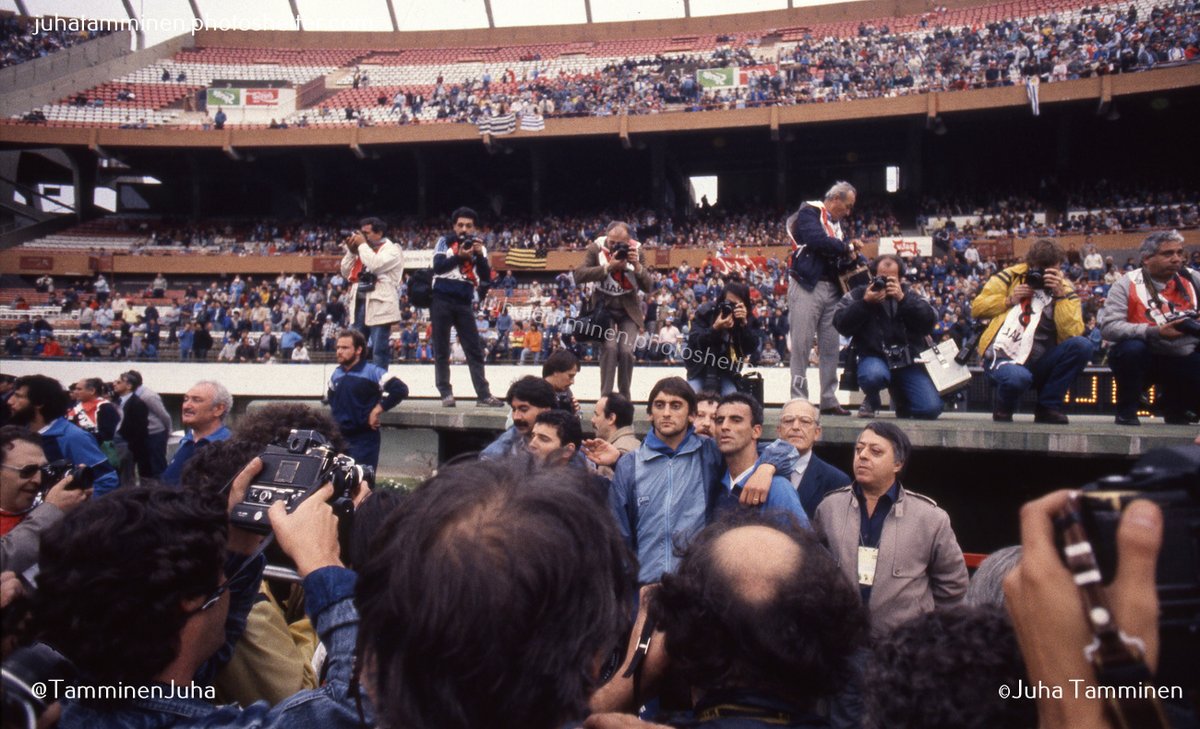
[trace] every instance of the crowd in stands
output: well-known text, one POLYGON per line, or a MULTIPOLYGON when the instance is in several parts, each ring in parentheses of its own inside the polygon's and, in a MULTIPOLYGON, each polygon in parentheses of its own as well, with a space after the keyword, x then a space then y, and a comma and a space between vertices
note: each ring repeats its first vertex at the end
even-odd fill
POLYGON ((110 34, 112 29, 90 30, 86 29, 74 30, 52 27, 47 28, 8 14, 0 16, 0 68, 6 67, 43 57, 61 49, 110 34))

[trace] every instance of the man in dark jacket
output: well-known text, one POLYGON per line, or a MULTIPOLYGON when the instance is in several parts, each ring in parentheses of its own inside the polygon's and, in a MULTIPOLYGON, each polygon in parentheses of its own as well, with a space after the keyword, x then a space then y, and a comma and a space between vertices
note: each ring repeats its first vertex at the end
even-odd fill
POLYGON ((792 472, 791 483, 796 488, 806 514, 815 514, 818 506, 826 494, 850 484, 852 479, 844 472, 821 459, 814 451, 814 444, 821 438, 820 412, 814 404, 805 399, 795 399, 785 404, 780 413, 777 437, 788 442, 798 450, 799 459, 792 472))
POLYGON ((898 417, 936 419, 942 411, 943 405, 937 390, 924 366, 916 361, 937 321, 937 314, 929 302, 912 293, 902 282, 904 263, 895 255, 882 255, 871 264, 872 283, 856 287, 840 300, 834 315, 834 324, 838 332, 851 338, 851 346, 857 356, 858 382, 866 397, 859 411, 859 417, 871 418, 881 406, 879 394, 886 387, 891 394, 898 417))
POLYGON ((123 486, 135 484, 138 478, 150 478, 154 475, 149 440, 149 408, 135 393, 136 385, 123 375, 113 382, 113 389, 119 400, 119 405, 122 415, 116 434, 115 444, 120 455, 120 479, 123 486))
POLYGON ((808 397, 807 371, 814 338, 819 347, 820 407, 823 414, 848 415, 836 399, 839 340, 833 324, 833 313, 840 296, 839 271, 857 262, 859 241, 846 242, 841 223, 848 217, 856 201, 856 189, 847 182, 836 182, 821 200, 805 202, 786 224, 794 245, 790 266, 790 278, 787 301, 791 328, 791 397, 808 397))
POLYGON ((688 381, 694 391, 711 390, 726 395, 736 391, 741 368, 746 358, 756 359, 761 343, 757 330, 757 323, 749 312, 749 289, 744 283, 729 283, 717 301, 703 305, 697 312, 688 337, 688 350, 685 357, 688 381))

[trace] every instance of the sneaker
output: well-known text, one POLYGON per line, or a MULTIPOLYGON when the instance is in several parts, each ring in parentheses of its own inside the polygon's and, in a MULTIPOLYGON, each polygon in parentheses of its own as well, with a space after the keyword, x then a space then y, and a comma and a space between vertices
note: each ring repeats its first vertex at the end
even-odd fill
POLYGON ((452 408, 456 407, 456 402, 454 396, 447 396, 443 398, 441 403, 443 407, 448 408, 452 408))
POLYGON ((476 401, 476 407, 487 407, 492 408, 503 407, 506 403, 494 397, 490 396, 486 398, 476 401))
POLYGON ((868 403, 864 401, 858 409, 856 416, 859 418, 868 419, 874 417, 876 413, 873 407, 868 403))

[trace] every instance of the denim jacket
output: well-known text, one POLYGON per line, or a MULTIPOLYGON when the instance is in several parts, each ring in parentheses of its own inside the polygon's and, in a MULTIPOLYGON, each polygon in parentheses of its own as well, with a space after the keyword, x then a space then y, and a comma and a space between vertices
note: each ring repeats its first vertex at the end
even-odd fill
MULTIPOLYGON (((240 728, 251 729, 360 729, 374 724, 373 713, 365 694, 362 699, 364 723, 360 722, 356 701, 350 692, 359 617, 352 600, 356 576, 349 570, 337 566, 315 571, 304 580, 306 611, 315 624, 320 639, 327 648, 325 683, 321 688, 298 693, 274 707, 261 700, 244 709, 234 705, 216 706, 201 698, 170 696, 171 687, 159 684, 164 697, 131 699, 113 709, 64 700, 59 729, 156 729, 163 727, 190 729, 240 728)), ((221 650, 231 652, 236 636, 221 650)), ((239 616, 244 627, 248 603, 239 616)), ((230 605, 231 614, 241 605, 230 605)))

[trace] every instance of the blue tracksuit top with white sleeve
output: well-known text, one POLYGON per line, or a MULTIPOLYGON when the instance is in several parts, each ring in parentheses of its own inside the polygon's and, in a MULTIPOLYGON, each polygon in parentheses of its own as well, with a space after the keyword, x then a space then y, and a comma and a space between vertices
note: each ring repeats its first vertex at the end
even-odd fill
POLYGON ((353 437, 369 430, 368 420, 370 412, 380 403, 385 411, 400 403, 408 394, 408 387, 399 379, 389 374, 387 370, 365 360, 361 360, 348 370, 340 366, 335 369, 331 377, 327 398, 334 419, 344 437, 353 437))

